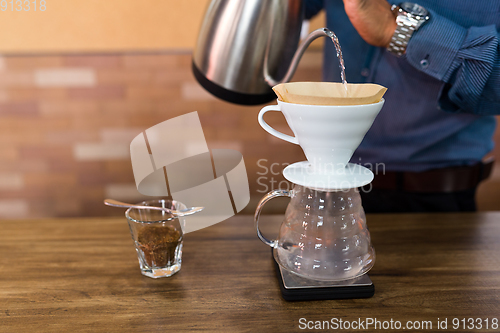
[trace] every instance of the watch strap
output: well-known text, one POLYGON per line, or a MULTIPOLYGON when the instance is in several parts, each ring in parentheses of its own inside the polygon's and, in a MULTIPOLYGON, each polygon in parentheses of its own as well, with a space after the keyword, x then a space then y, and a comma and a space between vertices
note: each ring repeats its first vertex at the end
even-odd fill
POLYGON ((407 45, 409 41, 415 30, 415 26, 408 21, 401 20, 397 20, 397 26, 395 31, 392 37, 388 47, 388 51, 398 56, 402 56, 406 51, 407 45))
POLYGON ((399 6, 393 5, 391 8, 396 17, 397 26, 388 47, 387 46, 388 51, 398 56, 402 56, 406 51, 407 46, 410 39, 415 31, 419 29, 422 24, 429 20, 428 12, 426 15, 415 15, 408 12, 404 10, 399 6))

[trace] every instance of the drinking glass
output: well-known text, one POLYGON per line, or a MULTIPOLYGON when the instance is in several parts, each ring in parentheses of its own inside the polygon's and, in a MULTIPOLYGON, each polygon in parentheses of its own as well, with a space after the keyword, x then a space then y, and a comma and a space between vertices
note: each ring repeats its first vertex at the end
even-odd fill
MULTIPOLYGON (((164 211, 148 209, 129 208, 125 213, 138 256, 141 272, 144 275, 153 278, 170 277, 181 269, 183 238, 183 227, 185 223, 185 218, 176 216, 164 211)), ((148 206, 155 206, 178 210, 186 209, 185 205, 177 201, 165 199, 144 201, 139 205, 148 206)))

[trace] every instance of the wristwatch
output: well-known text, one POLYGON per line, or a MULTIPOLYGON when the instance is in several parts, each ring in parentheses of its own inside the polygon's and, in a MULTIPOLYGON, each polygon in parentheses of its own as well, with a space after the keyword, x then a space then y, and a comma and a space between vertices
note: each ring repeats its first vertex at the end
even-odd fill
POLYGON ((407 45, 412 35, 416 31, 426 22, 430 19, 429 12, 423 7, 417 4, 408 2, 404 2, 398 5, 393 5, 391 9, 396 17, 397 26, 388 47, 388 51, 398 56, 403 55, 406 51, 407 45))

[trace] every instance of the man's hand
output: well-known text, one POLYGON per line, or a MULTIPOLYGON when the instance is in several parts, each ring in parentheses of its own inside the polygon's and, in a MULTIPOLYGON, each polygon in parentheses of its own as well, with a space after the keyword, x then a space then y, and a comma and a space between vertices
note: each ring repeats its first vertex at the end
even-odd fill
POLYGON ((393 35, 397 25, 389 3, 385 0, 343 0, 344 4, 345 10, 352 24, 363 39, 369 44, 380 47, 387 47, 393 35))

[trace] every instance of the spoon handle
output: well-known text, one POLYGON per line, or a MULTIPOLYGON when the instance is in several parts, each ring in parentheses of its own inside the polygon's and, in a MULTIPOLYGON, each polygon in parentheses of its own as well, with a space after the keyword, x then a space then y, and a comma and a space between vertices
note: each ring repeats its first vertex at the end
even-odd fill
POLYGON ((149 206, 139 205, 121 202, 113 199, 105 199, 104 204, 109 206, 125 208, 147 209, 160 210, 178 216, 184 216, 191 215, 204 209, 204 207, 190 207, 184 210, 179 211, 166 208, 162 207, 153 206, 149 206))
POLYGON ((110 206, 124 208, 132 208, 145 209, 149 209, 165 211, 171 213, 177 212, 175 210, 171 210, 167 208, 160 207, 154 206, 146 206, 127 203, 122 202, 112 199, 105 199, 103 204, 110 206))

